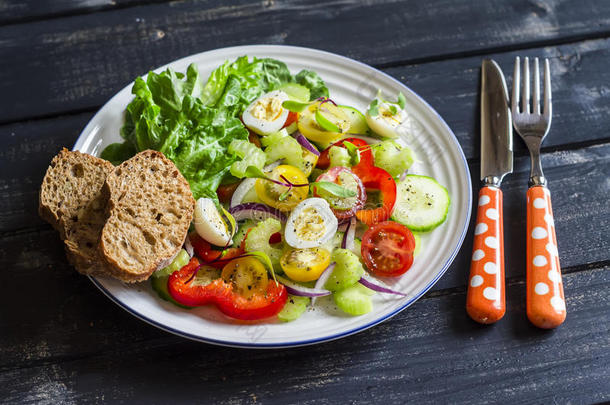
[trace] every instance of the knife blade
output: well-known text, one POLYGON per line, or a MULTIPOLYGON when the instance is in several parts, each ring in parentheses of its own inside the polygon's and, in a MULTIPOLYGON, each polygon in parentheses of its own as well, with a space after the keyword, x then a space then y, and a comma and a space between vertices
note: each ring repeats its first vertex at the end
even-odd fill
POLYGON ((483 185, 479 193, 477 216, 470 273, 467 296, 466 309, 471 318, 478 322, 486 324, 495 323, 505 315, 505 300, 502 193, 499 187, 505 175, 512 172, 513 166, 512 139, 512 124, 510 111, 508 105, 508 92, 503 74, 497 63, 492 60, 484 60, 482 64, 481 81, 481 177, 483 185))
POLYGON ((492 60, 484 60, 482 64, 481 85, 481 180, 487 184, 499 186, 504 176, 513 171, 513 146, 512 125, 507 87, 503 73, 497 63, 492 60))

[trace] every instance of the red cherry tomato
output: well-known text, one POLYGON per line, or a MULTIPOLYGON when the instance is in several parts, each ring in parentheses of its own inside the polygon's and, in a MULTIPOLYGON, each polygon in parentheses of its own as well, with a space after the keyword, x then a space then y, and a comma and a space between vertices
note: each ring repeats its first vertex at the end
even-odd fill
POLYGON ((288 115, 285 123, 282 128, 285 128, 289 126, 298 120, 298 113, 296 112, 292 112, 291 110, 288 115))
POLYGON ((352 185, 355 181, 357 189, 355 197, 342 198, 338 197, 328 196, 324 193, 320 194, 314 185, 314 196, 318 197, 322 196, 327 199, 335 216, 339 219, 345 219, 353 216, 355 212, 359 210, 364 206, 367 197, 365 188, 359 177, 350 170, 344 167, 339 166, 331 168, 326 172, 319 176, 316 181, 323 181, 332 182, 339 185, 344 185, 343 181, 350 181, 352 185), (353 183, 349 180, 353 178, 353 183))
POLYGON ((371 226, 363 235, 361 247, 361 252, 363 260, 368 269, 376 275, 388 277, 395 277, 404 274, 411 266, 413 262, 413 252, 415 248, 415 240, 412 233, 407 227, 392 221, 386 221, 371 226))
POLYGON ((354 167, 362 165, 363 166, 373 166, 374 162, 373 154, 367 142, 361 139, 357 138, 347 138, 334 143, 330 147, 326 148, 320 155, 318 159, 316 167, 323 169, 327 169, 330 165, 329 151, 332 146, 344 147, 344 142, 349 142, 353 144, 359 148, 360 154, 360 162, 354 167))
POLYGON ((233 195, 233 194, 237 188, 239 186, 240 182, 236 182, 234 183, 224 184, 220 184, 216 192, 218 197, 221 202, 225 203, 229 203, 233 195))
POLYGON ((396 183, 392 176, 387 172, 379 167, 371 166, 364 166, 358 165, 351 168, 354 172, 362 181, 366 189, 374 189, 379 191, 382 205, 376 208, 367 208, 357 211, 355 215, 362 222, 370 226, 383 221, 387 220, 390 216, 396 200, 396 183))

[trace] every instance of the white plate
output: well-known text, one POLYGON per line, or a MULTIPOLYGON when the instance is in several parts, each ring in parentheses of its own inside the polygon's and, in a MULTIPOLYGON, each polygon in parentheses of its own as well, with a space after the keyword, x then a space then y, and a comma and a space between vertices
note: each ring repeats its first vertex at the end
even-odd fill
MULTIPOLYGON (((379 88, 387 95, 394 95, 401 91, 406 97, 408 110, 415 119, 412 136, 405 141, 416 151, 419 161, 413 168, 413 173, 431 175, 448 188, 452 201, 447 221, 438 229, 423 237, 423 248, 410 270, 395 283, 394 287, 406 293, 404 298, 382 294, 374 295, 374 310, 366 315, 354 317, 343 315, 334 306, 331 298, 320 299, 313 310, 308 311, 295 322, 254 324, 229 320, 212 307, 183 310, 158 298, 147 282, 129 286, 113 279, 92 278, 93 282, 114 302, 135 316, 166 331, 195 340, 227 346, 268 348, 314 344, 347 336, 371 327, 393 316, 413 303, 435 284, 451 264, 461 245, 469 222, 471 207, 471 183, 467 164, 457 139, 445 122, 424 100, 395 79, 362 63, 330 53, 300 47, 256 45, 227 48, 206 52, 184 58, 156 70, 160 71, 168 67, 183 72, 190 63, 196 63, 204 79, 215 68, 225 61, 244 55, 275 58, 285 62, 294 74, 302 69, 314 70, 324 79, 330 90, 330 95, 337 103, 355 106, 363 112, 379 88)), ((73 148, 98 156, 107 144, 120 141, 119 131, 123 120, 123 111, 132 98, 130 84, 114 96, 93 118, 84 129, 73 148)))

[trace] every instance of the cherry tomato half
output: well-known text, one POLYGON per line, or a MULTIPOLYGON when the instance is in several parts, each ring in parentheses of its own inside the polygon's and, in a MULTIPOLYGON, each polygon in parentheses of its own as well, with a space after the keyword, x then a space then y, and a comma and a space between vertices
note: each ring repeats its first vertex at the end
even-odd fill
POLYGON ((369 270, 378 276, 395 277, 404 274, 411 266, 413 262, 413 252, 415 248, 415 240, 413 234, 407 227, 392 221, 386 221, 371 226, 364 234, 362 239, 361 250, 362 259, 369 270))
MULTIPOLYGON (((266 204, 283 211, 290 211, 303 200, 306 199, 309 192, 309 186, 304 186, 294 187, 289 191, 289 187, 283 186, 264 179, 256 179, 255 188, 258 197, 266 204)), ((288 165, 279 165, 268 175, 271 179, 286 183, 283 177, 293 184, 302 185, 308 183, 306 175, 296 167, 288 165)))
POLYGON ((375 166, 365 166, 357 165, 352 168, 353 172, 361 179, 366 189, 374 189, 379 191, 381 201, 381 205, 376 208, 365 208, 356 212, 356 217, 364 223, 370 226, 386 220, 390 217, 392 211, 396 200, 396 184, 394 179, 387 171, 375 166))
POLYGON ((289 126, 298 120, 298 113, 296 112, 292 112, 291 110, 288 115, 286 121, 283 126, 282 128, 285 128, 289 126))
POLYGON ((320 175, 316 180, 318 182, 323 181, 332 182, 348 189, 356 192, 356 196, 343 198, 335 196, 323 190, 318 190, 314 185, 314 196, 323 198, 327 200, 333 212, 338 219, 344 219, 353 216, 355 212, 361 209, 365 204, 367 197, 365 188, 359 177, 355 175, 352 171, 344 167, 337 166, 331 168, 326 172, 320 175))

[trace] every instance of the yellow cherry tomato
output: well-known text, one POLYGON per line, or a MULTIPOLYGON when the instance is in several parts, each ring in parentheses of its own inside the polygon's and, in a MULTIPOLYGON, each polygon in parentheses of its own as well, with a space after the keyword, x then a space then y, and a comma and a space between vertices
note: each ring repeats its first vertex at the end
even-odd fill
POLYGON ((267 176, 271 179, 286 183, 286 178, 291 184, 298 185, 308 184, 305 186, 299 186, 290 188, 286 186, 274 183, 265 179, 257 179, 255 186, 255 190, 259 198, 263 203, 283 211, 290 211, 303 200, 307 198, 309 191, 308 180, 305 174, 299 169, 293 166, 287 165, 279 165, 267 176))
POLYGON ((243 257, 232 260, 223 267, 221 277, 224 281, 233 285, 233 291, 247 298, 256 295, 264 295, 267 290, 268 279, 266 267, 257 259, 253 257, 243 257))
POLYGON ((327 145, 339 140, 344 134, 348 132, 350 125, 349 117, 338 107, 329 102, 322 104, 318 102, 306 108, 303 112, 299 114, 298 123, 298 129, 304 136, 310 140, 323 145, 327 145), (340 131, 336 132, 327 130, 322 127, 316 118, 316 113, 322 113, 326 120, 334 125, 340 131))
POLYGON ((286 251, 281 258, 280 264, 286 275, 292 280, 300 282, 305 282, 317 280, 330 263, 330 254, 327 250, 317 247, 315 248, 291 249, 286 251))

